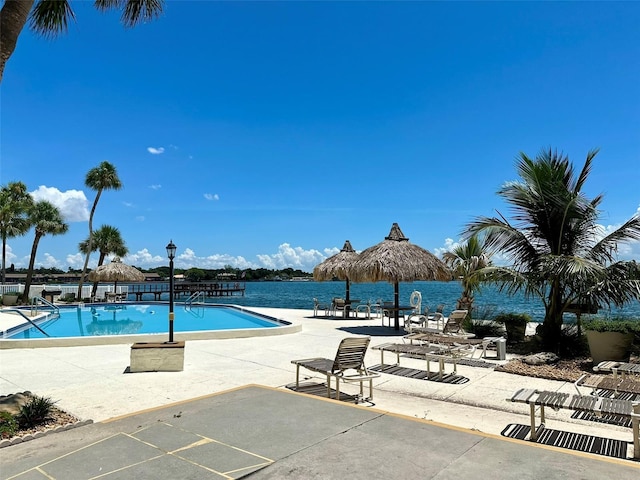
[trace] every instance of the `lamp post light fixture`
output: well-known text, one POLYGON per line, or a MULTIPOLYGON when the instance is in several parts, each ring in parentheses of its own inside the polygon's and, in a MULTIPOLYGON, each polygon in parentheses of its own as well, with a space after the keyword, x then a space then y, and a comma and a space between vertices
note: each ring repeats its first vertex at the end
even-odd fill
POLYGON ((174 343, 174 265, 173 261, 175 257, 176 250, 176 246, 170 239, 170 243, 166 247, 167 254, 169 259, 169 305, 169 343, 174 343))

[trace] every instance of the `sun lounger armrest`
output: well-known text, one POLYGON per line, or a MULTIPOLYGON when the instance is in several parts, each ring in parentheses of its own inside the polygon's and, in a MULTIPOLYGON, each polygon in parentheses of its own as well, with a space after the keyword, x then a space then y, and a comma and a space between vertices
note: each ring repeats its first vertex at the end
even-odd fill
POLYGON ((314 361, 321 360, 325 359, 322 357, 315 357, 311 358, 301 359, 292 360, 291 363, 293 364, 304 363, 314 361))

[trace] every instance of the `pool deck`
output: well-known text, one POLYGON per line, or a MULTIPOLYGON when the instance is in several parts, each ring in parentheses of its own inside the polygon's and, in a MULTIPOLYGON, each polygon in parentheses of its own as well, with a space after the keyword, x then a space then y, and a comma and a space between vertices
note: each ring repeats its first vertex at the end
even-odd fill
MULTIPOLYGON (((145 434, 131 433, 157 427, 172 431, 167 438, 191 434, 269 459, 252 478, 343 478, 348 471, 351 478, 384 478, 372 473, 377 464, 386 478, 405 476, 413 479, 422 470, 427 478, 453 478, 489 474, 494 478, 628 478, 638 478, 640 463, 629 459, 632 452, 630 445, 626 460, 506 438, 502 433, 511 425, 529 425, 529 406, 506 401, 520 387, 576 393, 572 383, 519 376, 484 368, 459 365, 457 373, 469 381, 457 385, 385 374, 374 381, 374 403, 359 405, 290 392, 296 375, 292 359, 333 356, 340 340, 349 335, 371 335, 371 346, 387 342, 400 342, 400 333, 380 325, 380 320, 312 318, 312 310, 254 308, 257 312, 287 320, 302 328, 296 333, 279 336, 186 341, 184 372, 127 373, 131 344, 0 350, 0 395, 28 391, 57 400, 57 406, 83 419, 95 423, 7 447, 11 454, 0 449, 0 478, 7 478, 58 458, 71 458, 70 453, 121 434, 123 443, 145 434), (304 440, 290 433, 296 429, 306 433, 304 440), (261 414, 246 415, 252 405, 261 414), (192 423, 183 425, 183 416, 192 423)), ((571 418, 570 410, 547 411, 547 429, 631 442, 631 429, 571 418)), ((424 370, 424 361, 403 357, 402 365, 424 370)), ((367 366, 380 364, 380 352, 368 350, 367 366)), ((326 379, 308 372, 305 382, 319 384, 326 379)), ((210 478, 239 478, 225 470, 225 475, 210 478)), ((357 387, 346 385, 344 391, 354 394, 357 387)), ((76 456, 79 465, 86 465, 87 459, 76 456)), ((172 478, 209 478, 185 475, 172 478)), ((39 475, 14 478, 46 478, 39 475)), ((114 475, 105 478, 132 478, 114 475)), ((59 478, 48 471, 49 478, 59 478)))

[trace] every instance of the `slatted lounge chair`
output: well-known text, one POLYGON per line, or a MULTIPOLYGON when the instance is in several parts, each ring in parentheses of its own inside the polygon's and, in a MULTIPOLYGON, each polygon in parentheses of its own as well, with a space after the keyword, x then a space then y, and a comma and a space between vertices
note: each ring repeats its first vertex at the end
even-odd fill
POLYGON ((467 356, 472 357, 475 350, 475 345, 442 345, 436 344, 420 345, 400 343, 386 343, 372 347, 373 350, 380 350, 381 354, 381 365, 385 365, 384 358, 384 352, 396 353, 396 365, 400 365, 400 355, 404 354, 425 359, 427 364, 427 373, 431 374, 431 369, 430 365, 432 361, 438 362, 438 371, 440 381, 445 374, 445 363, 451 363, 453 366, 453 374, 457 374, 457 359, 467 356))
POLYGON ((600 363, 592 369, 596 372, 612 372, 615 379, 619 373, 621 376, 632 375, 640 375, 640 364, 615 361, 606 361, 600 363))
POLYGON ((324 310, 325 314, 325 316, 328 316, 331 308, 332 307, 328 304, 324 304, 320 303, 318 299, 314 297, 313 302, 314 300, 314 317, 316 317, 318 313, 318 311, 323 310, 324 310))
POLYGON ((425 326, 410 326, 405 328, 406 333, 435 333, 455 335, 470 338, 476 336, 463 330, 463 324, 468 312, 467 310, 454 310, 445 321, 442 329, 425 326))
POLYGON ((611 414, 617 415, 631 419, 632 423, 634 454, 634 459, 640 459, 640 402, 608 398, 589 395, 578 395, 560 392, 544 391, 532 389, 520 389, 514 393, 510 400, 514 402, 524 403, 530 405, 530 419, 531 423, 530 440, 535 442, 545 425, 545 407, 550 407, 557 410, 561 408, 592 413, 596 415, 611 414), (541 422, 540 426, 536 428, 536 421, 535 416, 537 407, 539 407, 541 422))
POLYGON ((597 395, 598 390, 613 392, 615 396, 626 393, 640 396, 640 378, 636 379, 637 378, 629 376, 621 377, 613 377, 609 376, 585 374, 578 378, 574 384, 579 394, 580 392, 579 387, 587 387, 592 389, 591 395, 597 395))
POLYGON ((331 377, 336 379, 336 399, 340 401, 340 381, 360 383, 360 396, 356 399, 356 403, 361 400, 369 401, 373 399, 373 378, 378 378, 380 374, 368 370, 363 361, 370 341, 370 337, 349 337, 343 339, 340 343, 334 360, 318 357, 290 361, 296 365, 296 389, 299 389, 299 383, 300 367, 326 375, 327 385, 327 396, 331 399, 331 377), (363 382, 369 380, 369 396, 364 399, 363 390, 363 382))

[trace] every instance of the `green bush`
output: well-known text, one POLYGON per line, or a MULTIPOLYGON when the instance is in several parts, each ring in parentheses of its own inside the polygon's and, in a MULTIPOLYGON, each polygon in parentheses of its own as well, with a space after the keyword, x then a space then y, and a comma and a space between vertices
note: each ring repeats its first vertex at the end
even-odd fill
POLYGON ((614 319, 595 318, 582 322, 582 328, 585 330, 589 330, 601 332, 633 333, 637 336, 640 335, 640 320, 618 319, 614 318, 614 319))
POLYGON ((590 330, 600 332, 616 332, 626 334, 634 334, 633 344, 631 348, 633 355, 640 355, 640 319, 616 318, 606 319, 608 318, 594 318, 582 322, 582 327, 583 331, 590 330))
POLYGON ((463 329, 467 332, 475 334, 475 336, 479 338, 492 337, 500 337, 503 333, 502 326, 493 321, 472 319, 466 318, 463 323, 463 329))
POLYGON ((67 293, 59 297, 59 301, 63 302, 67 302, 70 303, 75 301, 75 294, 73 293, 67 293))
POLYGON ((494 322, 501 324, 505 324, 525 325, 529 322, 531 322, 531 318, 528 314, 514 313, 503 313, 498 315, 494 318, 494 322))
POLYGON ((504 313, 495 317, 494 321, 499 324, 504 324, 507 334, 507 343, 512 344, 522 342, 525 340, 526 329, 527 323, 531 321, 531 317, 527 314, 513 313, 504 313))
POLYGON ((25 404, 21 406, 20 411, 17 416, 18 423, 21 428, 31 428, 46 422, 51 419, 52 410, 56 402, 51 400, 50 397, 44 397, 34 396, 28 400, 25 404))
POLYGON ((0 438, 9 438, 15 435, 18 430, 18 422, 15 416, 8 412, 4 411, 0 411, 0 438))

